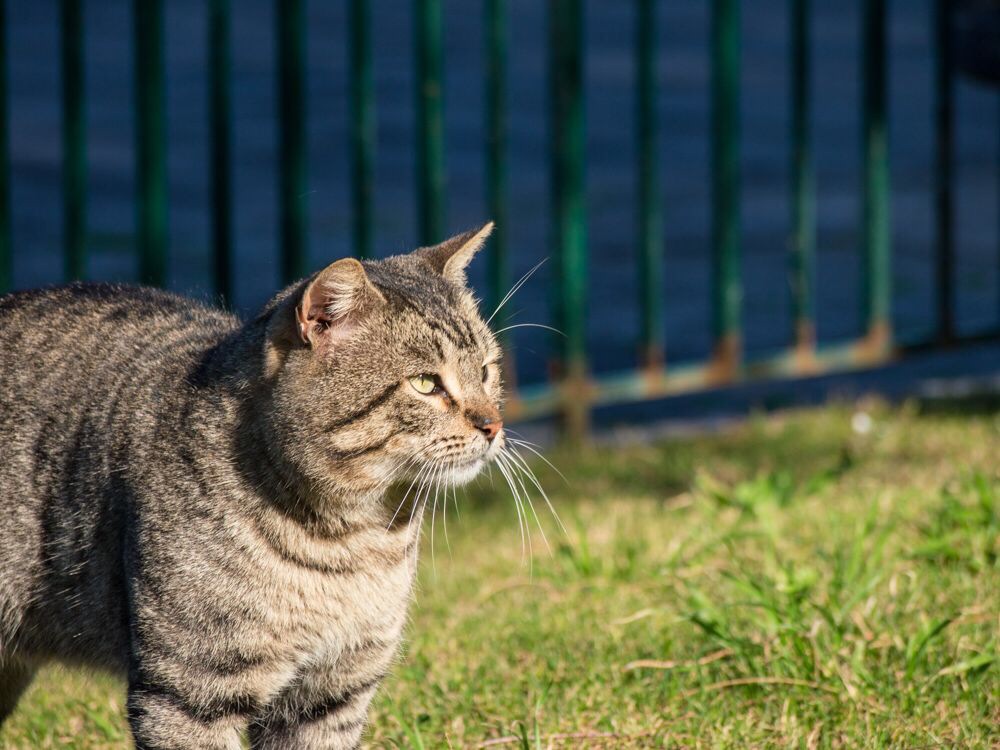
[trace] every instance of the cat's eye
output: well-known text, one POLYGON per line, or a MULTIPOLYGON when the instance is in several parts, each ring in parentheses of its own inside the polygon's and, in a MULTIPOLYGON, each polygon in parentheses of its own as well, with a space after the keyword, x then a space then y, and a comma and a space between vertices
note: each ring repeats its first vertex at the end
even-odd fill
POLYGON ((414 389, 419 393, 425 395, 430 395, 439 387, 435 377, 430 375, 421 375, 409 378, 409 382, 414 389))

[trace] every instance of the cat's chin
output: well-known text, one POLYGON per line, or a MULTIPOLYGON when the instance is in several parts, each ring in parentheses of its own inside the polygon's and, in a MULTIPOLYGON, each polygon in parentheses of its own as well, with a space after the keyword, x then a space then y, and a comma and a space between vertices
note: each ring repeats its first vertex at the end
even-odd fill
POLYGON ((453 485, 458 486, 466 484, 472 481, 482 470, 486 462, 483 458, 477 458, 468 462, 451 466, 448 475, 448 482, 453 485))

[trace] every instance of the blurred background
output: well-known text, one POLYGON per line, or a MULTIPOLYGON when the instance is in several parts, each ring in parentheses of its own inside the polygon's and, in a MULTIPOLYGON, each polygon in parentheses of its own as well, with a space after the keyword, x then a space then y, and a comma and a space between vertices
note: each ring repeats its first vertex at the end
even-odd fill
MULTIPOLYGON (((76 276, 94 280, 151 281, 250 313, 287 281, 360 249, 382 257, 477 226, 501 210, 503 264, 481 259, 472 277, 487 305, 540 260, 548 258, 497 319, 554 325, 571 341, 531 326, 509 331, 520 384, 545 383, 557 358, 599 375, 658 365, 720 360, 720 339, 736 330, 745 361, 780 358, 796 340, 796 317, 807 317, 820 347, 859 340, 872 328, 868 228, 886 219, 892 343, 906 345, 989 335, 1000 327, 1000 93, 988 59, 1000 8, 993 0, 811 3, 784 0, 631 2, 461 2, 449 0, 346 2, 43 0, 7 3, 5 25, 10 191, 10 287, 25 288, 76 276), (579 164, 583 206, 571 209, 571 227, 582 226, 579 242, 553 216, 564 215, 555 152, 564 141, 579 164), (578 63, 582 139, 577 149, 557 111, 560 66, 571 72, 578 63), (225 223, 226 282, 218 280, 219 222, 225 223), (882 194, 877 170, 887 164, 889 178, 882 194), (970 53, 980 67, 978 79, 968 75, 970 53), (648 274, 653 302, 640 303, 648 274), (800 162, 793 161, 796 131, 801 135, 800 162), (212 186, 223 172, 223 204, 212 186), (358 177, 358 143, 368 156, 358 177), (282 233, 282 215, 290 217, 292 237, 282 233), (143 266, 150 244, 161 254, 143 266), (359 207, 358 179, 369 202, 359 207), (951 298, 941 301, 943 272, 951 298), (879 212, 870 224, 865 201, 879 212)), ((714 383, 708 370, 686 386, 662 377, 656 393, 714 383)), ((738 380, 748 373, 726 366, 720 380, 738 380)), ((624 401, 647 395, 630 380, 624 401)), ((814 342, 799 329, 799 353, 814 342)), ((526 414, 552 409, 553 396, 526 414)))

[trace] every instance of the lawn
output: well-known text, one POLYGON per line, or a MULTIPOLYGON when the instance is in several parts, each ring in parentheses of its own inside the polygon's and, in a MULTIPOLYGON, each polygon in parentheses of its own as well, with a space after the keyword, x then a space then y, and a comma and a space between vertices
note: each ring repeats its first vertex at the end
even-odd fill
MULTIPOLYGON (((1000 413, 988 407, 975 410, 867 404, 754 418, 732 431, 700 438, 548 452, 568 482, 540 462, 533 464, 567 528, 564 536, 542 503, 536 503, 551 553, 532 517, 529 558, 511 497, 486 481, 449 509, 447 541, 439 508, 432 559, 428 532, 406 653, 374 703, 369 746, 409 748, 898 747, 997 747, 1000 735, 1000 413)), ((52 669, 40 677, 0 737, 0 748, 127 747, 122 687, 112 679, 52 669)))

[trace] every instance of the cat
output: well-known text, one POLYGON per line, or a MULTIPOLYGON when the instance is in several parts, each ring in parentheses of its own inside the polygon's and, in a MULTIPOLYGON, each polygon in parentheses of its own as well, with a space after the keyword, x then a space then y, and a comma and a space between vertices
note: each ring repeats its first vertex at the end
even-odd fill
POLYGON ((397 657, 412 590, 419 537, 420 492, 399 509, 386 493, 391 486, 467 483, 503 449, 501 352, 468 287, 464 269, 493 229, 491 223, 435 246, 380 260, 340 259, 313 276, 280 292, 249 322, 164 291, 120 285, 78 284, 0 297, 0 725, 40 665, 52 660, 118 671, 127 676, 127 717, 137 748, 240 748, 246 735, 252 748, 353 748, 359 746, 371 698, 397 657))

